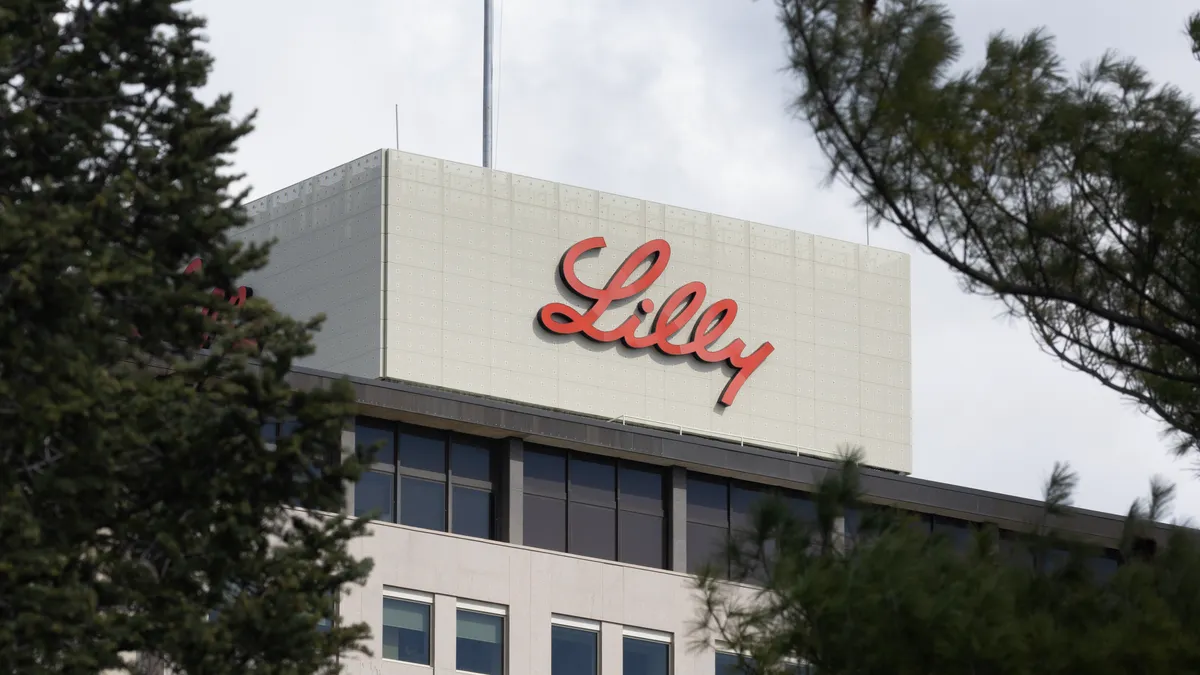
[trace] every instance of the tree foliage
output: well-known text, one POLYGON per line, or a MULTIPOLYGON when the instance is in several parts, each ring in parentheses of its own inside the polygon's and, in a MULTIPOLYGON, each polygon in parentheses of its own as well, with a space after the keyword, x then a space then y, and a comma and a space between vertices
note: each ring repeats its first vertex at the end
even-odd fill
POLYGON ((1059 526, 1069 521, 1074 474, 1060 465, 1048 480, 1043 516, 1013 537, 1000 538, 995 528, 981 527, 966 545, 912 526, 911 518, 889 508, 864 504, 858 490, 858 459, 853 455, 823 481, 816 493, 817 517, 813 523, 797 520, 780 504, 767 501, 757 510, 753 531, 733 539, 723 559, 730 569, 730 582, 709 571, 696 582, 704 598, 695 637, 702 644, 717 642, 744 655, 741 664, 746 675, 768 675, 799 672, 794 663, 804 663, 821 675, 1021 675, 1160 673, 1198 672, 1200 649, 1193 636, 1200 617, 1200 558, 1195 531, 1174 527, 1165 536, 1153 521, 1164 516, 1172 495, 1169 487, 1156 483, 1149 498, 1131 507, 1116 574, 1101 574, 1088 561, 1101 550, 1062 536, 1059 526), (867 513, 857 531, 844 536, 835 525, 851 508, 867 513), (1167 544, 1150 557, 1142 543, 1155 537, 1167 544))
POLYGON ((370 565, 349 555, 347 542, 365 529, 359 520, 315 516, 313 509, 336 513, 345 502, 344 482, 357 476, 359 459, 341 455, 341 432, 351 401, 348 388, 296 391, 285 381, 293 360, 311 352, 310 335, 320 322, 297 323, 256 298, 239 309, 211 294, 266 263, 267 248, 235 246, 228 234, 247 220, 229 163, 236 142, 251 130, 250 120, 232 120, 228 96, 206 103, 201 95, 212 61, 199 45, 204 22, 176 0, 10 0, 0 7, 0 672, 91 674, 119 668, 134 655, 187 675, 335 673, 339 654, 353 649, 367 629, 338 622, 333 606, 344 585, 364 578, 370 565), (270 448, 259 429, 280 420, 291 431, 270 448), (204 260, 199 272, 183 273, 194 256, 204 260), (332 616, 331 630, 319 630, 319 620, 332 616))
MULTIPOLYGON (((1157 83, 1135 61, 1108 52, 1071 75, 1046 32, 990 36, 983 63, 969 68, 957 64, 963 50, 945 5, 929 0, 777 0, 790 47, 790 65, 802 84, 796 110, 807 120, 830 163, 830 175, 853 188, 876 224, 891 223, 955 271, 967 290, 1000 298, 1013 314, 1028 319, 1040 344, 1067 364, 1090 375, 1161 417, 1171 427, 1179 454, 1200 450, 1200 223, 1200 126, 1196 104, 1177 87, 1157 83)), ((1200 55, 1200 14, 1187 25, 1200 55)))

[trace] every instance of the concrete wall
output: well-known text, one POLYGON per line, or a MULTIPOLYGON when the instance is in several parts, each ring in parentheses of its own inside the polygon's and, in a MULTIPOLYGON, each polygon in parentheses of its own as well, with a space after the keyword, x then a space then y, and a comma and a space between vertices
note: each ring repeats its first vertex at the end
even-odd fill
MULTIPOLYGON (((691 210, 395 151, 387 151, 385 374, 390 377, 613 418, 626 415, 774 445, 829 456, 844 442, 864 445, 868 464, 903 472, 911 471, 911 379, 908 257, 903 254, 691 210), (564 250, 583 239, 603 235, 608 248, 580 263, 578 273, 585 283, 600 287, 632 250, 650 239, 666 239, 672 247, 670 263, 662 277, 643 295, 659 305, 684 282, 701 281, 709 288, 706 304, 728 297, 740 306, 735 323, 719 345, 741 337, 751 350, 769 340, 776 350, 747 382, 730 408, 715 405, 733 371, 691 359, 550 334, 535 322, 539 309, 552 301, 587 307, 557 279, 556 269, 564 250)), ((603 317, 602 328, 613 328, 632 313, 632 303, 603 317)))
POLYGON ((372 629, 374 658, 354 657, 347 665, 349 675, 415 675, 431 673, 429 667, 382 660, 382 601, 385 586, 434 595, 432 672, 436 675, 455 674, 455 609, 457 599, 506 606, 506 674, 550 675, 551 641, 551 614, 601 622, 601 675, 621 675, 621 635, 623 627, 671 633, 675 674, 714 675, 714 656, 712 650, 693 651, 690 625, 700 606, 689 576, 673 572, 655 570, 376 522, 370 535, 351 545, 355 557, 372 557, 376 563, 368 582, 342 601, 342 614, 348 622, 366 622, 372 629))
POLYGON ((378 151, 249 203, 248 209, 252 219, 247 228, 234 234, 235 238, 249 242, 277 241, 268 267, 242 280, 260 297, 268 298, 278 310, 302 320, 321 312, 327 315, 323 330, 315 336, 316 353, 299 364, 347 374, 375 378, 380 374, 381 276, 383 181, 383 152, 378 151))

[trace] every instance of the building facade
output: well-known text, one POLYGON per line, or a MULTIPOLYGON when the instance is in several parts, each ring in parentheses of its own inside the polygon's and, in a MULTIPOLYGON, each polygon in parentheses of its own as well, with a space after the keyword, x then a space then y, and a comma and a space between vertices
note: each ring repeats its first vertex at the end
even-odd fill
MULTIPOLYGON (((314 356, 291 376, 296 387, 318 387, 348 376, 356 390, 358 415, 345 429, 344 446, 380 444, 374 463, 349 495, 347 510, 377 515, 370 536, 353 544, 354 553, 376 561, 372 577, 340 602, 344 618, 372 626, 372 657, 352 659, 349 672, 366 674, 477 673, 484 675, 724 675, 732 656, 712 644, 696 646, 692 625, 699 609, 693 574, 746 521, 753 506, 766 492, 780 494, 801 518, 814 511, 807 495, 833 466, 832 456, 844 443, 865 448, 864 486, 870 500, 919 513, 922 527, 964 538, 978 522, 1018 531, 1041 513, 1036 502, 912 479, 908 258, 900 253, 395 151, 379 151, 253 202, 243 241, 277 240, 270 265, 244 281, 281 310, 301 318, 323 312, 328 317, 314 356)), ((1119 517, 1081 512, 1062 525, 1080 539, 1113 546, 1121 531, 1119 517)), ((858 520, 852 512, 839 526, 851 534, 858 520)), ((1111 570, 1114 560, 1100 555, 1093 564, 1111 570)))

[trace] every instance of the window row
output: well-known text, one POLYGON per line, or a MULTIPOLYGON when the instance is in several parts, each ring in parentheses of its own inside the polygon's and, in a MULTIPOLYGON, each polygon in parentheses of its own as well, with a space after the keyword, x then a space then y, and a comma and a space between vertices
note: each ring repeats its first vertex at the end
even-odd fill
MULTIPOLYGON (((979 523, 937 515, 918 513, 908 513, 912 518, 912 525, 919 533, 945 537, 958 551, 966 551, 976 533, 983 525, 979 523)), ((1035 561, 1028 551, 1018 545, 1018 533, 1001 529, 998 538, 998 553, 1008 564, 1033 567, 1035 561)), ((1111 549, 1105 549, 1097 554, 1088 557, 1085 563, 1097 579, 1105 580, 1115 574, 1120 564, 1118 551, 1111 549)), ((1070 555, 1069 551, 1052 547, 1039 563, 1039 567, 1047 571, 1065 563, 1070 555)), ((846 513, 845 524, 846 534, 851 537, 858 535, 862 525, 862 512, 852 508, 846 513)))
POLYGON ((495 500, 498 460, 494 440, 450 432, 360 417, 356 423, 356 444, 361 448, 375 448, 375 453, 354 490, 355 516, 372 514, 376 519, 424 528, 490 539, 496 539, 497 529, 495 500))
MULTIPOLYGON (((433 667, 433 599, 431 595, 385 588, 382 621, 382 659, 433 667)), ((455 671, 481 675, 504 675, 506 635, 506 609, 500 606, 458 600, 456 606, 456 632, 455 671)), ((599 675, 599 641, 600 623, 587 620, 554 616, 551 622, 551 675, 599 675)), ((626 627, 623 631, 623 674, 628 675, 672 675, 672 635, 626 627)))
POLYGON ((667 512, 665 502, 667 474, 661 467, 530 445, 524 450, 523 543, 530 546, 657 568, 666 568, 668 563, 666 550, 667 512))
MULTIPOLYGON (((662 569, 670 567, 668 552, 669 474, 663 467, 528 444, 524 450, 523 544, 534 547, 662 569)), ((499 539, 497 494, 502 456, 494 439, 362 417, 356 420, 357 445, 376 450, 354 490, 355 516, 369 515, 389 522, 489 539, 499 539)), ((731 535, 751 530, 753 509, 770 494, 780 495, 797 518, 816 521, 816 506, 805 493, 690 472, 687 479, 686 544, 688 573, 696 573, 707 563, 717 561, 731 535)), ((946 536, 960 551, 968 547, 976 523, 940 516, 915 513, 914 526, 924 532, 946 536)), ((1120 564, 1114 550, 1090 558, 1087 563, 1100 578, 1110 577, 1120 564)), ((289 435, 296 422, 266 423, 261 433, 269 443, 289 435)), ((1033 564, 1019 553, 1002 531, 1001 552, 1015 564, 1033 564)), ((863 513, 853 508, 846 513, 845 530, 852 539, 859 533, 863 513)), ((1040 564, 1052 566, 1064 561, 1068 553, 1057 549, 1040 564)))
MULTIPOLYGON (((382 623, 382 659, 424 665, 432 665, 432 621, 433 599, 430 595, 390 589, 384 591, 382 623)), ((488 604, 458 601, 456 608, 456 667, 457 671, 489 675, 503 675, 506 608, 488 604)))

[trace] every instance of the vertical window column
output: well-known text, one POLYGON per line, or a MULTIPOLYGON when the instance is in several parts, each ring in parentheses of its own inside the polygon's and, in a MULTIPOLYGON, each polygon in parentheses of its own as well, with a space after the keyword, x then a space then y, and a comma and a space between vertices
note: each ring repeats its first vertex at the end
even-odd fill
POLYGON ((641 467, 622 462, 619 466, 618 477, 618 487, 617 558, 620 562, 662 569, 666 567, 666 515, 664 505, 665 480, 662 470, 641 467))
POLYGON ((371 514, 377 519, 389 522, 395 522, 395 494, 396 446, 394 425, 382 420, 359 418, 356 423, 355 432, 355 443, 358 448, 377 448, 371 463, 367 464, 354 489, 354 512, 356 516, 371 514))
MULTIPOLYGON (((698 574, 707 564, 722 564, 721 555, 728 541, 729 523, 729 484, 725 479, 689 474, 687 481, 687 573, 698 574)), ((717 569, 718 574, 727 575, 728 570, 726 565, 717 569)))

